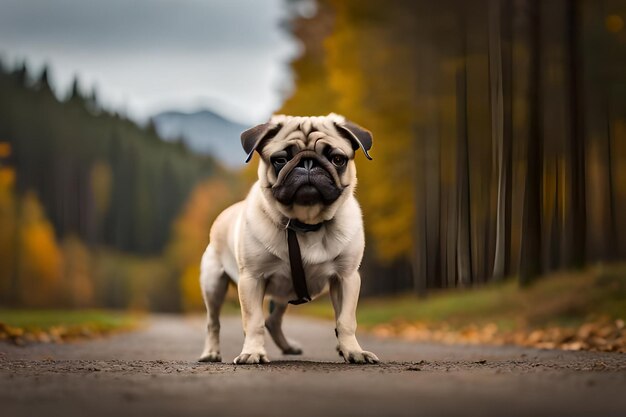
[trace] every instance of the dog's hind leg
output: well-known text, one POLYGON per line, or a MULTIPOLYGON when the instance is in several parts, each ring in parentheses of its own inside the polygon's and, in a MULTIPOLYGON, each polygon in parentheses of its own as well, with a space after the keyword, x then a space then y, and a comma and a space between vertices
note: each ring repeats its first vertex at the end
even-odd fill
POLYGON ((220 362, 221 358, 219 342, 220 325, 219 316, 222 305, 228 288, 229 280, 213 248, 209 245, 202 258, 201 265, 200 281, 204 300, 207 310, 207 332, 205 340, 204 349, 199 360, 201 362, 220 362))
POLYGON ((276 303, 273 299, 270 303, 270 316, 265 320, 265 325, 271 336, 275 344, 281 349, 283 354, 288 355, 297 355, 302 354, 302 348, 295 342, 286 338, 282 330, 282 321, 288 305, 276 303))

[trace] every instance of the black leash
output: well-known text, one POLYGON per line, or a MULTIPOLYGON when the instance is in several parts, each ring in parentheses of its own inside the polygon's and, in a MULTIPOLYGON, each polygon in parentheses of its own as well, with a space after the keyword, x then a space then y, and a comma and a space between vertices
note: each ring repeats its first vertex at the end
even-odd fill
POLYGON ((294 300, 290 300, 288 304, 297 305, 312 301, 307 286, 300 248, 297 237, 297 233, 304 233, 316 231, 322 227, 323 223, 312 225, 306 224, 294 219, 290 219, 287 224, 287 239, 290 265, 293 287, 298 298, 294 300))

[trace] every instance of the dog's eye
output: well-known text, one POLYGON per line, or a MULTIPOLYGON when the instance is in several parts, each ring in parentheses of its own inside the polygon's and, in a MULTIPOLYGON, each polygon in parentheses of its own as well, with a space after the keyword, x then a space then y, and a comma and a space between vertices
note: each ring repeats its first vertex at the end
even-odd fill
POLYGON ((344 156, 340 155, 335 155, 331 157, 331 163, 337 167, 341 167, 344 166, 347 160, 348 159, 344 156))
POLYGON ((285 165, 287 162, 287 158, 285 157, 274 157, 276 158, 272 158, 272 163, 275 165, 285 165))
POLYGON ((270 160, 274 167, 279 168, 283 168, 281 167, 288 163, 289 158, 289 153, 285 150, 281 150, 283 151, 276 152, 272 155, 271 156, 270 160))

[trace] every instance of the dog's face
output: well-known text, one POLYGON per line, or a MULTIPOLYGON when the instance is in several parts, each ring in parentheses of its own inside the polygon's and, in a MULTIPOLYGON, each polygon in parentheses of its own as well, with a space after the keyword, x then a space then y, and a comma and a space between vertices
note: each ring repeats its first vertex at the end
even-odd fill
POLYGON ((355 151, 361 148, 370 159, 368 152, 372 143, 372 138, 369 132, 337 115, 331 114, 323 117, 307 117, 275 116, 267 123, 248 130, 242 134, 242 144, 250 159, 255 150, 259 152, 261 159, 258 171, 259 179, 266 198, 282 215, 288 218, 295 218, 306 223, 316 223, 331 219, 339 206, 353 191, 356 184, 356 168, 354 162, 355 151))

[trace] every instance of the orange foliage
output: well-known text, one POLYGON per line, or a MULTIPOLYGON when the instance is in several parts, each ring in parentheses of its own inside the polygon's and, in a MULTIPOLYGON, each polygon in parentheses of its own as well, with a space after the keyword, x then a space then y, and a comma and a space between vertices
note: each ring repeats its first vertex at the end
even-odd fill
POLYGON ((15 181, 15 171, 13 168, 7 167, 0 167, 0 187, 3 187, 8 188, 12 187, 15 181))
POLYGON ((166 255, 169 262, 180 274, 179 283, 183 300, 184 309, 190 310, 202 308, 203 304, 199 284, 199 266, 201 257, 208 243, 211 224, 220 212, 236 200, 238 192, 226 182, 214 179, 210 179, 196 186, 179 217, 174 224, 172 237, 166 251, 166 255))
POLYGON ((518 345, 543 349, 584 350, 626 353, 626 328, 623 320, 619 319, 614 321, 605 319, 586 322, 576 327, 562 327, 554 326, 537 329, 527 328, 521 328, 513 330, 506 330, 499 328, 497 324, 491 323, 480 325, 469 325, 459 329, 454 328, 444 323, 407 322, 401 321, 378 325, 373 328, 372 332, 379 337, 398 337, 412 341, 426 341, 450 344, 473 344, 518 345))
POLYGON ((0 299, 4 302, 8 302, 11 295, 12 279, 14 270, 15 254, 15 230, 16 208, 15 199, 11 187, 0 181, 0 299))
POLYGON ((12 152, 11 151, 11 144, 7 142, 0 142, 0 158, 6 158, 10 156, 12 152))

